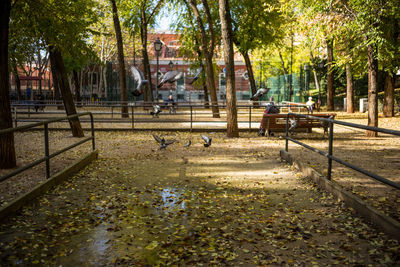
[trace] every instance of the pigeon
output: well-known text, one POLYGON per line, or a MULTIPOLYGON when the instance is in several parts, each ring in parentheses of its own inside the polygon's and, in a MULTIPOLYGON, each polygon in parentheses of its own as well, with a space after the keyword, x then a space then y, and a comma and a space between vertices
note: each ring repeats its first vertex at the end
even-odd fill
POLYGON ((204 146, 204 147, 208 147, 212 145, 211 144, 212 138, 207 137, 209 136, 201 135, 202 139, 205 141, 204 146))
POLYGON ((192 81, 189 82, 190 85, 192 85, 195 81, 199 79, 200 75, 203 70, 202 66, 201 68, 199 68, 192 81))
POLYGON ((153 115, 153 117, 158 117, 158 114, 161 113, 161 107, 158 105, 154 105, 153 107, 153 111, 150 112, 151 115, 153 115))
POLYGON ((160 144, 160 150, 165 149, 166 149, 167 146, 175 142, 175 140, 165 140, 164 136, 161 137, 161 138, 158 136, 153 134, 154 139, 160 144))
MULTIPOLYGON (((331 124, 327 121, 322 121, 321 119, 320 123, 323 128, 324 128, 324 132, 323 136, 325 137, 325 133, 328 134, 328 129, 330 125, 331 124)), ((328 119, 332 119, 335 117, 332 115, 328 117, 328 119)))
POLYGON ((293 130, 297 128, 298 126, 298 121, 294 118, 289 118, 290 128, 289 126, 288 132, 290 132, 293 136, 293 130))
POLYGON ((191 143, 191 140, 187 140, 189 141, 183 146, 186 147, 190 147, 191 143))
POLYGON ((265 94, 267 94, 270 89, 268 88, 262 88, 258 89, 256 93, 252 96, 251 100, 257 100, 265 94))
POLYGON ((131 68, 131 73, 135 81, 136 87, 132 93, 135 96, 140 96, 142 93, 142 87, 143 85, 148 83, 148 80, 145 80, 141 71, 135 67, 133 65, 131 68))
POLYGON ((172 83, 182 78, 183 77, 183 73, 182 71, 174 70, 172 71, 168 71, 163 77, 160 83, 157 87, 157 88, 161 88, 162 87, 164 83, 172 83))

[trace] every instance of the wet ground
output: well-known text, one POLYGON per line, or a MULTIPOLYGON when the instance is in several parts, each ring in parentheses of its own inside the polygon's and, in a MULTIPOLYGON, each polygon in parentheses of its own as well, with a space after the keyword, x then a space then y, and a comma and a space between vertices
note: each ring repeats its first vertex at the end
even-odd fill
POLYGON ((0 265, 92 266, 199 265, 261 266, 278 265, 323 266, 331 265, 374 266, 394 266, 400 264, 399 244, 363 221, 331 196, 320 191, 278 160, 278 151, 283 145, 283 141, 276 139, 255 138, 253 134, 243 134, 241 139, 226 139, 223 134, 212 134, 213 142, 211 147, 204 148, 199 134, 180 133, 170 134, 165 138, 180 140, 161 151, 149 133, 99 133, 98 140, 100 158, 74 177, 22 210, 19 214, 0 224, 0 265), (193 144, 190 148, 182 147, 189 138, 193 144))

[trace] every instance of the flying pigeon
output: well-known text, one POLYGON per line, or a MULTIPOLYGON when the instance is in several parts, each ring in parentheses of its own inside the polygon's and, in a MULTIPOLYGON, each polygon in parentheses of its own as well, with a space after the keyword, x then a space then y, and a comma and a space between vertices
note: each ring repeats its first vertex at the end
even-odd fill
POLYGON ((160 150, 165 149, 166 149, 167 146, 175 142, 175 140, 165 140, 164 136, 160 138, 159 136, 153 134, 154 139, 160 144, 160 150))
POLYGON ((199 68, 192 81, 189 82, 190 85, 194 83, 195 81, 199 79, 200 75, 203 70, 202 66, 201 68, 199 68))
POLYGON ((191 143, 191 140, 187 140, 189 141, 183 146, 186 147, 190 147, 191 143))
POLYGON ((204 146, 204 147, 208 147, 212 145, 211 144, 212 138, 207 137, 209 136, 201 135, 202 139, 205 141, 204 146))
POLYGON ((289 126, 288 133, 289 131, 292 135, 293 134, 293 130, 297 128, 299 125, 298 126, 298 121, 294 118, 289 118, 290 128, 289 126))
POLYGON ((151 115, 153 115, 153 117, 158 117, 158 114, 161 113, 161 107, 158 105, 154 105, 153 107, 153 111, 150 112, 151 115))
POLYGON ((163 77, 160 83, 157 87, 158 88, 162 87, 164 83, 172 83, 182 78, 183 77, 183 73, 182 71, 174 70, 172 71, 168 71, 163 77))
POLYGON ((252 96, 251 100, 257 100, 265 94, 267 94, 270 89, 271 88, 262 88, 258 89, 256 93, 252 96))
POLYGON ((133 65, 131 68, 131 73, 135 81, 136 87, 132 93, 135 96, 140 96, 142 93, 142 87, 143 85, 148 83, 148 80, 145 80, 141 71, 135 67, 133 65))

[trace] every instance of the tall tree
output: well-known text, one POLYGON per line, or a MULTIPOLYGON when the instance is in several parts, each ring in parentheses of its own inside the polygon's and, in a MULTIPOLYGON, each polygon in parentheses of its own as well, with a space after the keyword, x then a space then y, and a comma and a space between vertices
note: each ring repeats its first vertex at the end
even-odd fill
POLYGON ((126 72, 124 57, 123 47, 123 43, 121 29, 116 2, 115 0, 109 0, 111 1, 114 25, 117 42, 118 52, 119 75, 120 85, 121 99, 122 103, 121 116, 124 117, 129 117, 128 111, 127 100, 126 72))
POLYGON ((239 135, 237 116, 236 99, 235 77, 234 66, 233 34, 232 29, 232 25, 229 4, 228 0, 219 0, 219 10, 221 25, 221 30, 224 47, 224 58, 226 69, 226 101, 227 123, 227 137, 238 137, 239 135))
POLYGON ((139 31, 142 48, 142 54, 143 72, 145 79, 150 82, 145 86, 144 97, 144 101, 147 102, 153 101, 153 87, 150 66, 148 50, 148 34, 149 28, 155 24, 155 18, 159 13, 162 6, 165 0, 137 0, 133 1, 123 1, 123 15, 126 20, 126 25, 134 29, 134 31, 139 31))
POLYGON ((207 0, 202 0, 202 9, 205 15, 207 24, 205 22, 199 8, 196 0, 188 0, 191 7, 201 34, 201 44, 202 52, 205 58, 205 64, 207 79, 207 87, 210 93, 211 99, 213 117, 218 118, 220 117, 216 91, 214 70, 213 65, 213 58, 215 46, 215 40, 214 23, 211 14, 209 6, 207 0), (208 35, 206 29, 206 25, 208 30, 208 35))
MULTIPOLYGON (((1 14, 0 23, 0 130, 10 128, 12 128, 12 119, 10 102, 9 81, 8 56, 9 20, 10 22, 11 0, 3 0, 0 4, 0 10, 1 14)), ((16 159, 14 143, 14 133, 0 134, 0 168, 12 168, 16 166, 16 159)))
POLYGON ((333 57, 333 40, 329 39, 328 38, 326 42, 327 52, 327 60, 328 58, 327 67, 327 73, 328 71, 327 78, 327 111, 333 111, 334 109, 334 98, 335 94, 334 81, 333 57))

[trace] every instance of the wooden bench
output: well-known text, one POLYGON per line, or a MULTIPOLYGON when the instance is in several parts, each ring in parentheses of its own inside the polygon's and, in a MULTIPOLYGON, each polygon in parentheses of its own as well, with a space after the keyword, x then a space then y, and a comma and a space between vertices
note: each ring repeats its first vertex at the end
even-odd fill
MULTIPOLYGON (((286 120, 287 114, 264 114, 260 124, 260 129, 265 129, 265 134, 269 137, 270 132, 286 132, 286 120)), ((298 132, 304 132, 311 133, 313 128, 322 128, 324 127, 320 120, 314 119, 296 117, 295 119, 297 120, 299 126, 293 131, 298 132)), ((337 115, 334 113, 326 113, 324 114, 310 114, 311 116, 324 118, 328 118, 331 116, 335 117, 337 115)), ((290 128, 290 123, 289 126, 290 128)))

